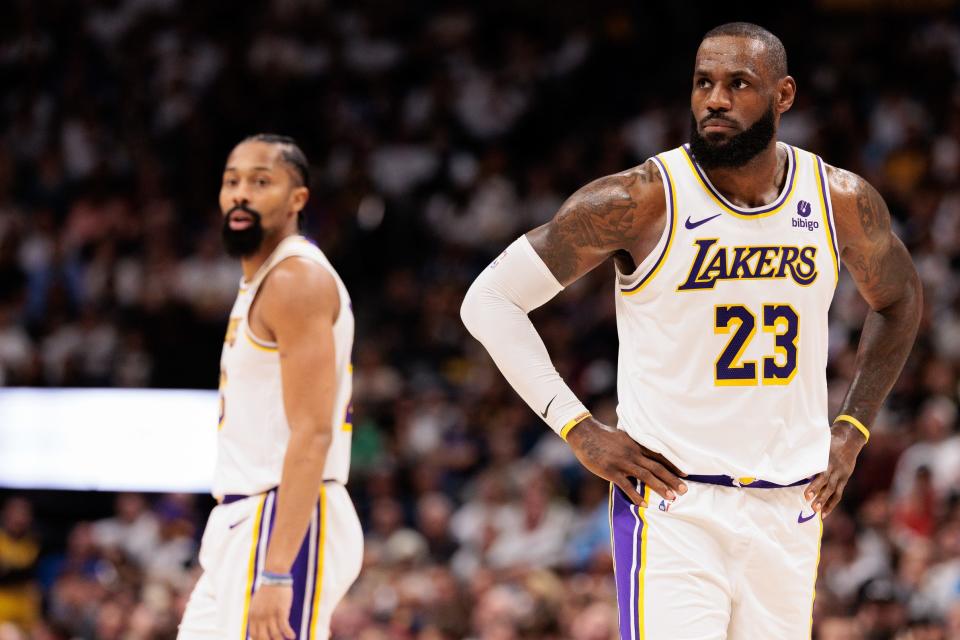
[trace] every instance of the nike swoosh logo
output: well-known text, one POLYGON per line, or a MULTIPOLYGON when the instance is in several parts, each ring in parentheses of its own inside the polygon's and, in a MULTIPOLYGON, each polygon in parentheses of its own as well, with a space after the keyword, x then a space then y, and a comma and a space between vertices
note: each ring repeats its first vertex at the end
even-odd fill
POLYGON ((555 395, 548 403, 542 414, 541 414, 544 419, 546 419, 549 409, 555 399, 556 399, 557 395, 555 395))
POLYGON ((236 522, 230 525, 229 524, 229 529, 232 529, 236 527, 244 522, 249 519, 250 516, 247 516, 236 522))
POLYGON ((716 215, 694 222, 688 217, 685 222, 685 227, 691 230, 696 228, 718 217, 723 214, 716 214, 716 215))
POLYGON ((797 522, 802 524, 814 518, 818 514, 814 511, 808 516, 804 517, 802 511, 799 513, 797 522))

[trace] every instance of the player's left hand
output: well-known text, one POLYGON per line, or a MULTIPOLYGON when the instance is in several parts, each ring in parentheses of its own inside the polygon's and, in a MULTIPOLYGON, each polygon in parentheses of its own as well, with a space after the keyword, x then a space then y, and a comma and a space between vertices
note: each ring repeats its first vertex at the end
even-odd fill
POLYGON ((831 427, 831 443, 827 470, 816 477, 810 484, 805 492, 806 499, 811 502, 813 510, 821 513, 821 517, 826 518, 839 503, 844 489, 854 469, 857 457, 866 441, 858 430, 844 421, 839 421, 831 427))
POLYGON ((248 620, 248 635, 251 640, 292 640, 297 636, 289 624, 289 618, 293 597, 293 590, 291 586, 265 585, 257 589, 252 598, 250 604, 248 620))

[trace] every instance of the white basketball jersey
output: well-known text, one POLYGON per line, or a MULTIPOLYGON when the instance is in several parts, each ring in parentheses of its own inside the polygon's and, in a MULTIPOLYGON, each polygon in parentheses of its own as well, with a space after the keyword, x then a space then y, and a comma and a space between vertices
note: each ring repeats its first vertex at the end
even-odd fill
POLYGON ((214 496, 221 497, 228 494, 251 495, 264 492, 279 485, 290 431, 284 409, 280 361, 277 345, 254 335, 249 325, 248 312, 265 277, 278 264, 292 256, 316 262, 329 271, 336 282, 340 300, 339 314, 333 326, 335 352, 336 386, 333 414, 329 416, 333 429, 333 436, 324 470, 324 479, 346 483, 349 470, 352 423, 350 401, 352 390, 352 372, 351 355, 354 333, 354 320, 349 295, 342 281, 322 251, 303 237, 296 235, 284 239, 249 282, 243 281, 231 313, 221 357, 220 398, 220 417, 218 431, 218 455, 214 480, 214 496))
POLYGON ((839 272, 838 252, 824 164, 814 154, 780 143, 788 158, 785 184, 778 198, 770 205, 749 209, 733 206, 712 185, 684 146, 654 157, 663 179, 667 205, 667 224, 658 245, 632 275, 617 273, 616 309, 619 338, 618 404, 619 427, 645 446, 663 454, 687 474, 719 475, 789 484, 826 469, 830 440, 827 404, 828 313, 839 272))

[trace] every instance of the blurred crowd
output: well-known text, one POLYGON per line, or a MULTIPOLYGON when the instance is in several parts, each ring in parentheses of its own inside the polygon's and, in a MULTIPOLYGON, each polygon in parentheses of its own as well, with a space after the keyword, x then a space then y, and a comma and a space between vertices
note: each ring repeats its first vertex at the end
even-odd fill
MULTIPOLYGON (((686 140, 692 59, 702 32, 732 17, 707 8, 692 13, 680 3, 461 2, 337 3, 320 0, 191 3, 180 0, 63 0, 38 4, 21 0, 0 20, 0 76, 7 88, 0 105, 0 385, 215 387, 222 336, 241 273, 220 249, 216 199, 224 157, 239 138, 264 129, 300 139, 314 169, 306 230, 331 257, 352 293, 356 315, 354 456, 350 487, 366 530, 366 569, 334 617, 334 639, 611 640, 617 633, 604 484, 581 469, 566 448, 512 392, 459 322, 458 306, 471 279, 518 234, 549 219, 567 195, 592 178, 621 170, 686 140)), ((781 138, 864 176, 882 192, 921 273, 926 292, 922 335, 865 449, 840 509, 825 521, 813 634, 819 640, 960 640, 960 436, 957 429, 960 315, 960 19, 955 13, 846 13, 825 2, 780 16, 749 15, 783 38, 800 88, 797 103, 782 123, 781 138)), ((195 551, 211 501, 196 496, 119 494, 112 510, 73 508, 69 519, 36 494, 5 491, 0 512, 0 640, 83 638, 130 640, 171 637, 196 574, 195 551)), ((561 372, 601 420, 615 424, 616 334, 612 268, 607 264, 532 315, 561 372)), ((850 379, 865 305, 844 275, 832 307, 829 378, 833 414, 850 379)))

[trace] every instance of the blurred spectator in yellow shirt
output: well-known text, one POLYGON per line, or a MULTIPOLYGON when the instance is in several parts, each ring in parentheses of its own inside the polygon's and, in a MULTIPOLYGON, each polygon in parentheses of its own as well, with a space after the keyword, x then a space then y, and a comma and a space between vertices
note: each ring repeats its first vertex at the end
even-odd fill
POLYGON ((40 609, 40 593, 35 577, 40 548, 39 542, 32 531, 33 515, 31 504, 23 497, 13 497, 6 501, 0 513, 0 621, 13 622, 28 630, 39 619, 40 609))

